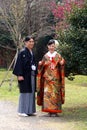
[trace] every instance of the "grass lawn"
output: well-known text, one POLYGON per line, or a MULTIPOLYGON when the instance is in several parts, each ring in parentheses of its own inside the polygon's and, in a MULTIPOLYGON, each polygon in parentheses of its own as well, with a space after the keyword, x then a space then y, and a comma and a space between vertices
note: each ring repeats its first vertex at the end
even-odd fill
MULTIPOLYGON (((65 104, 63 106, 63 112, 61 118, 62 121, 68 126, 68 130, 87 130, 87 76, 78 75, 77 77, 76 75, 74 81, 70 81, 66 79, 66 86, 65 84, 66 93, 65 104)), ((8 100, 12 101, 16 103, 18 102, 19 91, 17 86, 17 82, 13 81, 12 85, 12 89, 13 90, 9 91, 10 86, 9 88, 9 82, 4 82, 0 88, 0 100, 8 100)), ((2 80, 6 71, 2 70, 0 70, 0 84, 2 80)), ((10 72, 6 79, 8 79, 12 77, 12 72, 10 72)), ((16 80, 16 77, 13 78, 16 80)), ((39 107, 38 109, 40 109, 39 107)))
POLYGON ((63 107, 63 116, 65 119, 65 121, 66 119, 68 124, 69 122, 69 125, 70 129, 68 130, 87 130, 87 76, 85 76, 77 75, 79 76, 75 76, 75 80, 74 81, 70 81, 66 79, 66 98, 65 103, 63 107))
MULTIPOLYGON (((15 80, 16 80, 16 76, 14 76, 12 74, 11 70, 7 75, 5 80, 8 80, 12 78, 12 75, 13 77, 13 79, 14 79, 12 83, 12 86, 10 86, 10 83, 12 82, 8 81, 3 82, 0 88, 0 100, 9 100, 14 102, 17 103, 18 99, 19 91, 17 83, 15 80), (10 90, 11 88, 11 92, 10 90)), ((7 70, 0 70, 0 85, 5 76, 7 72, 5 71, 7 70)))

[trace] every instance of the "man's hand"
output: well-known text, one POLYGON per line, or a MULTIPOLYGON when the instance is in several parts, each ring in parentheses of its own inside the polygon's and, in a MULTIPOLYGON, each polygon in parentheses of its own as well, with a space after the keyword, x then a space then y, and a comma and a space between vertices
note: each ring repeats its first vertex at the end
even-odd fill
POLYGON ((23 78, 25 77, 21 76, 16 77, 18 78, 18 81, 21 81, 25 79, 23 78))

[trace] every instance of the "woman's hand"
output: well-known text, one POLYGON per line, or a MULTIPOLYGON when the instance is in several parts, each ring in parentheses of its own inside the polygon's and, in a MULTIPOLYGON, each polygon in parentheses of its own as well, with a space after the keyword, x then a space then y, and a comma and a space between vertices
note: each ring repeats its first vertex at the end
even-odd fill
POLYGON ((65 60, 63 58, 60 62, 60 65, 64 65, 65 64, 65 60))
POLYGON ((39 61, 38 65, 42 65, 42 61, 39 61))
POLYGON ((62 66, 64 63, 63 59, 60 63, 62 66))

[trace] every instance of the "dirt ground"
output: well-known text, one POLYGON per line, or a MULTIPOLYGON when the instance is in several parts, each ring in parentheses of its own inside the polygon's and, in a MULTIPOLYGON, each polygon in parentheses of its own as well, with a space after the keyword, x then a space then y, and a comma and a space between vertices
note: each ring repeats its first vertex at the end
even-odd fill
POLYGON ((8 101, 0 101, 0 130, 70 130, 70 126, 69 128, 66 121, 64 121, 64 120, 62 115, 61 115, 58 117, 48 117, 46 113, 42 113, 41 111, 37 111, 37 116, 21 117, 20 118, 17 114, 17 105, 15 103, 8 101))

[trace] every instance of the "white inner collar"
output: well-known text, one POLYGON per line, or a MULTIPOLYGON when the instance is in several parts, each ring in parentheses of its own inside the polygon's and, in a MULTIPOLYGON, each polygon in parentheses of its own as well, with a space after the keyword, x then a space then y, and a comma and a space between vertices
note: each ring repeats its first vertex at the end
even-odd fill
POLYGON ((55 50, 53 53, 50 53, 49 51, 47 52, 48 58, 49 56, 51 61, 52 57, 55 57, 57 53, 55 50))

